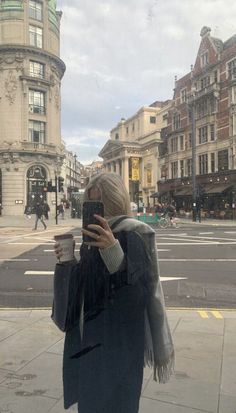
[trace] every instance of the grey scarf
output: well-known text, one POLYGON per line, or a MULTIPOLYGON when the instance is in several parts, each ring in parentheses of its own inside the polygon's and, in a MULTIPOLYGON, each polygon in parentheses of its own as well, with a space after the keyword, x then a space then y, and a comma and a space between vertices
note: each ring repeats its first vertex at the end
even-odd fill
POLYGON ((145 312, 145 346, 144 361, 146 366, 153 367, 153 377, 156 382, 158 377, 159 383, 164 383, 168 381, 174 370, 174 362, 175 358, 172 338, 167 318, 163 293, 159 275, 159 270, 156 243, 155 240, 155 231, 149 226, 133 218, 124 216, 112 218, 108 221, 114 233, 122 231, 129 232, 134 232, 143 240, 148 266, 148 297, 147 306, 145 312))

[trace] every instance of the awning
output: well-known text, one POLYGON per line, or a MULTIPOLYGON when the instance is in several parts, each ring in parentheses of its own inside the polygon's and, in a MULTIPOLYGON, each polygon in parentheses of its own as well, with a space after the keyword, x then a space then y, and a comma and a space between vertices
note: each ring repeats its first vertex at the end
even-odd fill
POLYGON ((207 187, 205 193, 208 194, 219 194, 224 192, 233 186, 231 185, 227 185, 217 184, 213 185, 215 184, 212 185, 207 187))
POLYGON ((165 194, 169 192, 167 191, 161 191, 163 192, 159 192, 153 193, 151 196, 150 194, 150 198, 159 198, 165 194))
POLYGON ((192 195, 192 186, 186 186, 175 190, 174 194, 173 195, 174 197, 183 196, 188 196, 192 195))

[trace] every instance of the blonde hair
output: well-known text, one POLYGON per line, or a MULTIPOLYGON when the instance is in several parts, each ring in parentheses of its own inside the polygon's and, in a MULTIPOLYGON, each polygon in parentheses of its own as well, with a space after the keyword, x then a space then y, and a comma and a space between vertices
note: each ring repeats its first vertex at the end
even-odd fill
POLYGON ((122 179, 118 174, 102 172, 102 173, 96 175, 91 178, 85 190, 84 197, 84 201, 89 200, 89 193, 92 188, 95 188, 99 190, 101 194, 101 200, 104 205, 104 213, 105 217, 111 217, 121 215, 127 215, 131 216, 130 198, 127 190, 122 179))

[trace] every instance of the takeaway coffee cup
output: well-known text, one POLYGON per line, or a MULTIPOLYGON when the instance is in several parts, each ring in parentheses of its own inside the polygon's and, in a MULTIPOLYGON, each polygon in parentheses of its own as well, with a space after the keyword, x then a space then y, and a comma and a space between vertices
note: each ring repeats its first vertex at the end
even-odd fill
POLYGON ((58 243, 59 243, 62 249, 62 255, 60 258, 60 262, 64 262, 73 260, 74 258, 74 244, 73 235, 71 234, 61 234, 63 235, 58 235, 54 236, 54 240, 58 243))

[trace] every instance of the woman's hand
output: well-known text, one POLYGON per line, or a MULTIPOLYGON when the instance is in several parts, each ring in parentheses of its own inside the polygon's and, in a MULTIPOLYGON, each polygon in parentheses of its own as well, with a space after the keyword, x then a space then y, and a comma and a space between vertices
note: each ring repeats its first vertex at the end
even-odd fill
POLYGON ((56 256, 59 261, 60 259, 61 258, 63 254, 62 252, 62 248, 59 242, 56 242, 54 245, 54 251, 56 256))
MULTIPOLYGON (((63 255, 63 250, 59 242, 56 242, 54 245, 54 251, 56 256, 59 261, 60 261, 60 259, 63 255)), ((75 248, 75 240, 73 240, 73 252, 75 248)))
POLYGON ((85 229, 81 229, 83 234, 88 236, 94 240, 95 241, 84 242, 85 245, 98 247, 100 249, 104 249, 109 247, 115 244, 116 240, 112 232, 106 219, 98 215, 94 214, 96 218, 100 223, 100 225, 92 224, 88 224, 88 228, 96 231, 96 233, 93 232, 85 229))

